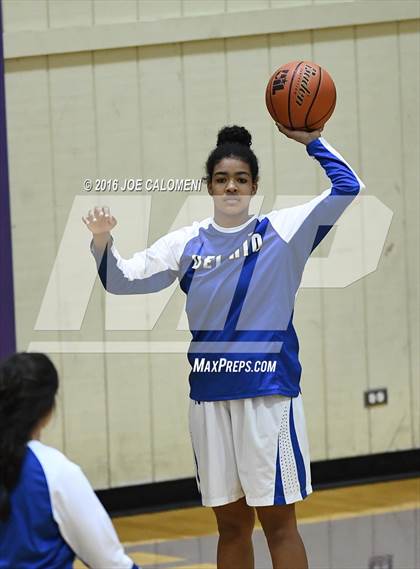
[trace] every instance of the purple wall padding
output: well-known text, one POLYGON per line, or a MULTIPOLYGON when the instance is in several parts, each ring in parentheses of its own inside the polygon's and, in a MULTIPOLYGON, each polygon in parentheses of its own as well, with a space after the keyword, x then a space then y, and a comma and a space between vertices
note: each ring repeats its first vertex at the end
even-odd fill
POLYGON ((16 351, 14 303, 13 280, 12 249, 9 190, 7 147, 5 91, 3 39, 2 5, 0 0, 0 360, 16 351))

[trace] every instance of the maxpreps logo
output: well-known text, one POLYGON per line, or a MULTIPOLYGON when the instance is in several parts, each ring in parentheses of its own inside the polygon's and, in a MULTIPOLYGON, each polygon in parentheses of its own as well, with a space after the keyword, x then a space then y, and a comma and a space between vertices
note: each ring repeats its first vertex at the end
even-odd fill
POLYGON ((221 358, 217 360, 209 360, 203 357, 194 359, 193 368, 193 373, 259 373, 264 372, 275 373, 277 364, 277 360, 229 360, 226 358, 221 358))
POLYGON ((192 269, 196 269, 200 268, 207 269, 218 267, 224 259, 233 260, 248 256, 250 254, 258 252, 261 249, 263 242, 262 236, 258 233, 250 233, 251 239, 246 241, 237 249, 227 257, 223 257, 222 255, 211 255, 203 256, 195 254, 192 255, 192 269))

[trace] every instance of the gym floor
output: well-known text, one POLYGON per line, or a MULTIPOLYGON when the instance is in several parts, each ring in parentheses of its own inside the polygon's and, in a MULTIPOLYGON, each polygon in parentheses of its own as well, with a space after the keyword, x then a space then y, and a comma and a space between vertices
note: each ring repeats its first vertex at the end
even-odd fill
MULTIPOLYGON (((420 569, 420 478, 353 486, 344 488, 316 491, 305 501, 297 505, 297 514, 300 531, 306 547, 311 569, 420 569)), ((195 507, 163 512, 143 514, 117 518, 113 520, 118 533, 132 559, 146 569, 216 569, 216 555, 217 533, 212 509, 195 507)), ((263 533, 257 523, 254 535, 256 569, 270 569, 271 565, 263 533)), ((79 561, 74 564, 75 569, 85 567, 79 561)))

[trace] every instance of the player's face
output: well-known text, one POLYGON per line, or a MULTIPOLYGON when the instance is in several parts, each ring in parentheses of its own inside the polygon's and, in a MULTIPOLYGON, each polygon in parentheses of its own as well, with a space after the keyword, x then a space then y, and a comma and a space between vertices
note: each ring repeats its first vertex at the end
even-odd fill
POLYGON ((252 197, 257 192, 257 183, 253 182, 250 168, 248 164, 241 160, 229 157, 222 160, 215 165, 212 178, 208 185, 208 189, 214 200, 215 212, 224 216, 240 217, 248 215, 249 203, 252 197))

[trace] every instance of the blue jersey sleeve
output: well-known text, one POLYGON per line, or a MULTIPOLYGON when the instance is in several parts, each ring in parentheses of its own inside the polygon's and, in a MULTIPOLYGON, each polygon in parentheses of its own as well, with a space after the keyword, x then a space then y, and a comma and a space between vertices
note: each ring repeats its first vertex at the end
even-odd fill
POLYGON ((344 159, 325 139, 321 137, 313 141, 306 146, 307 153, 319 162, 332 184, 330 191, 331 195, 339 195, 343 196, 356 195, 364 187, 363 183, 354 171, 344 159))
MULTIPOLYGON (((324 238, 328 233, 341 214, 364 186, 364 184, 353 170, 340 154, 332 147, 328 143, 325 139, 320 138, 311 142, 307 147, 308 154, 318 161, 331 181, 332 185, 323 208, 320 209, 321 218, 317 225, 316 231, 311 250, 311 253, 324 238), (333 196, 341 196, 342 199, 333 198, 333 196), (329 208, 324 206, 329 206, 328 202, 331 202, 329 208), (325 220, 321 219, 325 215, 325 220)), ((315 217, 319 212, 315 209, 315 217)))

